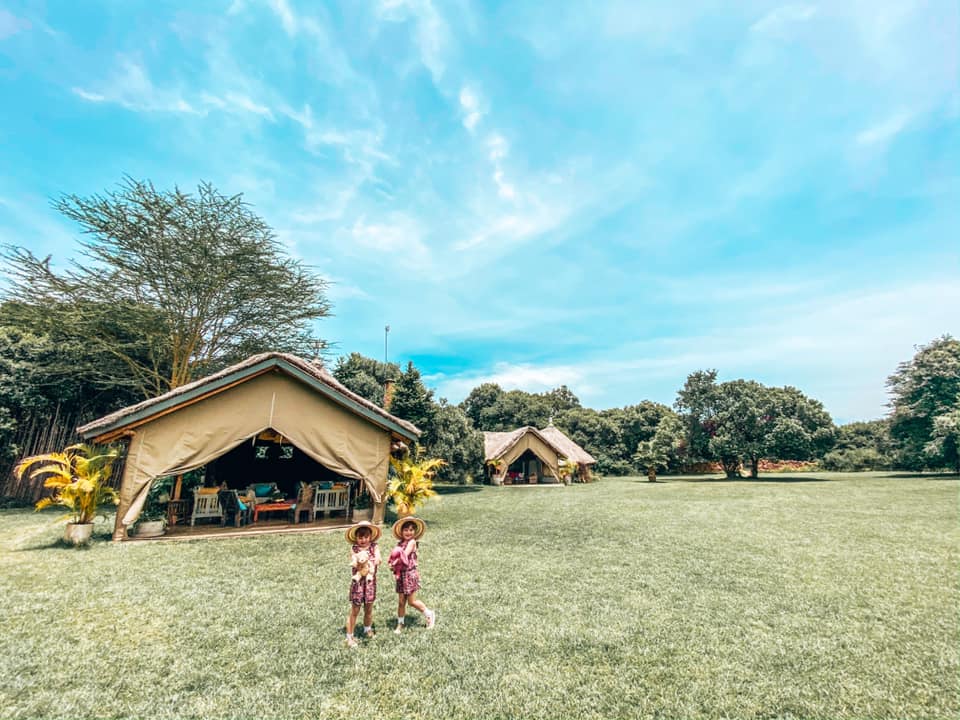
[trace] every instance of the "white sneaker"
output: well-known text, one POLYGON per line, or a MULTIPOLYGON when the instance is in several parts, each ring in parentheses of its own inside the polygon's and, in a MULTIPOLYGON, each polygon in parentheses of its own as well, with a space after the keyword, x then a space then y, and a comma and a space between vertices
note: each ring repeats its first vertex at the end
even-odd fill
POLYGON ((403 625, 402 624, 398 624, 393 632, 394 632, 394 634, 398 635, 402 634, 403 629, 403 625))
POLYGON ((436 612, 432 610, 429 610, 425 613, 426 617, 426 628, 431 629, 435 626, 436 620, 436 612))
POLYGON ((358 643, 354 636, 348 636, 346 639, 346 645, 350 648, 354 648, 358 647, 358 643))

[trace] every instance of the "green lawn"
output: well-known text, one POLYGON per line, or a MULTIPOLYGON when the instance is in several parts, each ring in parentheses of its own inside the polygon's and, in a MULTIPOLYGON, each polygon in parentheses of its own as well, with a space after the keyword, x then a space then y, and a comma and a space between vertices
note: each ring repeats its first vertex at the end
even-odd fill
POLYGON ((428 632, 414 610, 405 636, 391 634, 396 601, 388 573, 382 575, 376 616, 380 635, 352 651, 343 646, 349 551, 340 533, 180 542, 112 544, 103 539, 80 551, 57 544, 62 527, 24 510, 0 510, 0 718, 635 718, 956 718, 958 714, 958 568, 960 483, 954 477, 806 474, 761 476, 760 482, 677 479, 652 485, 638 478, 617 478, 563 488, 451 488, 422 514, 430 525, 421 550, 425 602, 439 609, 438 627, 428 632))

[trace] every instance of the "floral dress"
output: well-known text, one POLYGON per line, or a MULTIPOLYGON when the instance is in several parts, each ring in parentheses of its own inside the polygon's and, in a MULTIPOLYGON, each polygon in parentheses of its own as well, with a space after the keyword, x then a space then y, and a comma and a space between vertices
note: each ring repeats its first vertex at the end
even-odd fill
MULTIPOLYGON (((417 559, 417 551, 415 550, 408 555, 407 566, 396 575, 396 591, 398 594, 409 595, 417 591, 421 587, 417 559)), ((405 541, 401 541, 397 547, 402 549, 405 545, 405 541)))
MULTIPOLYGON (((349 594, 350 603, 356 606, 373 603, 376 597, 376 568, 369 574, 359 580, 353 580, 352 576, 355 572, 355 568, 351 566, 350 571, 351 575, 351 582, 349 594)), ((376 554, 377 546, 377 542, 371 542, 366 549, 369 553, 371 561, 376 554)), ((358 553, 363 549, 357 544, 352 544, 352 553, 358 553)))

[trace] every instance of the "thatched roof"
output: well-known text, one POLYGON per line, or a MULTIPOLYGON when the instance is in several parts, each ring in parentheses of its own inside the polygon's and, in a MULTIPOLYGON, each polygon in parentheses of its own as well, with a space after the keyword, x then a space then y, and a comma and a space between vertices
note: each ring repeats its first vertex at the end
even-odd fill
POLYGON ((501 457, 509 451, 525 434, 530 433, 536 436, 560 455, 563 455, 560 448, 553 443, 533 426, 526 426, 510 432, 484 432, 485 461, 501 457))
POLYGON ((326 388, 330 398, 349 409, 364 415, 373 421, 414 441, 422 433, 416 426, 391 414, 376 404, 349 390, 319 365, 294 355, 283 353, 261 353, 218 372, 172 390, 162 395, 122 409, 79 427, 77 433, 88 439, 109 431, 114 431, 134 423, 139 423, 148 417, 245 379, 273 369, 279 369, 304 380, 320 389, 326 388))
POLYGON ((548 440, 550 445, 556 448, 561 456, 583 465, 591 465, 596 463, 595 459, 581 447, 568 437, 552 424, 546 428, 539 431, 540 435, 548 440))

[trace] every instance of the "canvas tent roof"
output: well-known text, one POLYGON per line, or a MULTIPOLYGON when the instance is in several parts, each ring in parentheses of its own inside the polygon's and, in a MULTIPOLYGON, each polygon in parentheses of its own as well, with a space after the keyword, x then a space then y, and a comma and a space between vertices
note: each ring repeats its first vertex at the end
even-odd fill
POLYGON ((561 456, 583 465, 592 465, 597 462, 591 455, 556 427, 551 424, 546 428, 539 431, 541 435, 547 439, 560 452, 561 456))
POLYGON ((295 356, 277 353, 259 354, 217 373, 84 425, 77 430, 84 438, 103 442, 126 436, 130 440, 121 484, 115 537, 120 538, 139 515, 152 479, 199 468, 268 428, 282 434, 307 455, 340 475, 358 480, 368 489, 375 503, 381 503, 386 483, 388 460, 392 439, 416 440, 420 430, 345 388, 320 367, 295 356))
POLYGON ((559 457, 569 459, 581 464, 590 465, 595 464, 596 460, 581 447, 554 426, 550 425, 546 429, 538 430, 530 425, 513 431, 505 432, 484 432, 485 461, 501 458, 527 434, 534 435, 553 450, 559 457))

